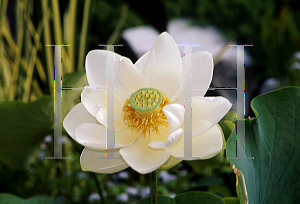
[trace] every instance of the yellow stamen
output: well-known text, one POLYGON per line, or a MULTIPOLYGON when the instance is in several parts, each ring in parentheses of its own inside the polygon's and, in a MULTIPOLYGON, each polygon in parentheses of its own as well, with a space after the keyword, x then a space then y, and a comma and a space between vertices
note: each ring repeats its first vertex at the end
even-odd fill
POLYGON ((150 139, 150 132, 153 131, 159 133, 158 127, 162 125, 168 127, 168 123, 167 119, 162 110, 163 107, 172 103, 170 99, 166 97, 166 96, 162 91, 152 88, 144 88, 139 90, 134 93, 126 100, 122 110, 123 111, 122 115, 124 123, 133 130, 137 132, 141 132, 146 139, 150 139), (151 95, 144 93, 151 93, 156 95, 156 99, 151 95), (136 99, 137 97, 137 103, 135 99, 136 99), (146 136, 147 132, 149 134, 146 136), (139 93, 139 96, 136 94, 139 93))

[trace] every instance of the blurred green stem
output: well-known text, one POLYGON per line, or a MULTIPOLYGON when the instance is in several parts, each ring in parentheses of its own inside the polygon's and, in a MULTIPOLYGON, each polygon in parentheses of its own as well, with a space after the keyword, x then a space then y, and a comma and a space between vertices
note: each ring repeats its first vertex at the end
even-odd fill
MULTIPOLYGON (((46 47, 45 50, 46 55, 47 71, 48 82, 49 88, 49 92, 52 96, 53 93, 54 83, 54 73, 53 56, 52 51, 53 53, 53 48, 49 47, 46 47)), ((42 9, 44 14, 43 18, 44 24, 44 32, 43 30, 44 38, 44 43, 47 44, 53 44, 51 41, 49 20, 48 9, 48 2, 47 0, 43 0, 42 3, 42 9)))
POLYGON ((157 170, 156 170, 150 173, 150 180, 151 196, 151 204, 157 204, 157 170))
POLYGON ((126 3, 124 3, 122 9, 118 23, 113 32, 110 36, 109 39, 108 39, 106 44, 111 45, 109 44, 114 44, 118 39, 122 30, 123 27, 126 21, 128 13, 129 7, 126 3))
MULTIPOLYGON (((36 93, 38 97, 40 97, 44 94, 43 93, 37 81, 37 79, 33 79, 32 83, 33 81, 32 87, 33 85, 33 89, 36 93)), ((24 59, 22 59, 21 62, 21 66, 23 70, 27 73, 28 71, 28 64, 26 60, 24 59)))
POLYGON ((62 34, 61 21, 59 5, 57 0, 52 0, 52 4, 53 18, 54 28, 55 40, 55 44, 62 44, 62 34))
POLYGON ((95 182, 96 187, 99 195, 100 195, 101 199, 101 202, 102 204, 106 204, 107 203, 105 198, 104 197, 102 192, 103 192, 102 186, 101 185, 97 177, 97 174, 95 173, 90 172, 90 174, 95 182))
POLYGON ((71 46, 72 46, 69 50, 69 54, 70 62, 69 67, 65 67, 66 69, 67 70, 63 73, 73 72, 75 71, 74 60, 74 58, 75 52, 74 52, 76 48, 75 43, 75 35, 76 21, 76 17, 77 9, 76 11, 77 4, 77 0, 72 0, 71 2, 70 0, 69 15, 69 35, 70 33, 69 40, 71 46))
POLYGON ((3 24, 6 18, 6 13, 8 0, 4 0, 0 2, 1 10, 1 14, 0 18, 1 16, 1 22, 2 20, 1 24, 3 27, 3 24))
POLYGON ((15 56, 13 69, 12 84, 12 88, 10 92, 9 100, 14 100, 17 87, 17 81, 19 73, 20 62, 21 58, 22 48, 23 43, 24 25, 23 16, 24 6, 23 2, 19 1, 18 0, 17 7, 17 20, 18 18, 17 25, 18 34, 17 39, 17 46, 15 50, 15 56))
POLYGON ((30 91, 32 83, 33 75, 37 54, 38 46, 39 48, 40 39, 43 27, 43 23, 41 21, 40 24, 38 26, 37 32, 34 37, 35 42, 35 46, 32 48, 31 55, 28 67, 26 81, 25 80, 24 91, 23 100, 24 102, 28 102, 30 98, 30 91))
POLYGON ((86 0, 84 5, 84 9, 82 25, 81 32, 80 46, 79 51, 78 66, 77 70, 82 70, 83 66, 84 67, 83 63, 85 55, 86 40, 87 34, 88 23, 91 0, 86 0))

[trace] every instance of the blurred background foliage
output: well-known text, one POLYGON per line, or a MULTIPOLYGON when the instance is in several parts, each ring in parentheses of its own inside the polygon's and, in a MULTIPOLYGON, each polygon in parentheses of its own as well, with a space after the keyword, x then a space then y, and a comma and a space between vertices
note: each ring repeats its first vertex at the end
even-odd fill
MULTIPOLYGON (((123 48, 118 46, 115 51, 121 55, 128 56, 134 61, 136 57, 131 49, 121 37, 121 33, 126 29, 142 25, 151 25, 161 32, 166 30, 167 22, 172 19, 180 17, 192 19, 194 25, 213 25, 223 32, 226 38, 233 39, 239 44, 254 44, 252 48, 248 50, 252 58, 252 66, 255 78, 261 85, 267 78, 278 78, 281 82, 281 86, 294 85, 300 86, 300 9, 296 0, 268 0, 260 1, 234 0, 230 1, 218 0, 211 1, 207 0, 168 0, 164 1, 156 0, 146 2, 129 0, 104 0, 100 1, 92 0, 74 0, 70 1, 46 0, 41 1, 27 0, 0 0, 0 102, 0 111, 6 101, 13 101, 33 102, 43 97, 42 104, 51 109, 53 101, 45 96, 53 94, 53 48, 44 45, 59 44, 67 44, 71 46, 62 48, 62 62, 64 86, 75 87, 81 87, 87 84, 84 67, 85 57, 89 50, 96 49, 103 49, 97 44, 124 44, 123 48)), ((0 155, 0 192, 13 194, 25 198, 42 194, 52 196, 59 196, 68 203, 104 202, 102 203, 132 202, 149 195, 148 175, 140 175, 130 169, 113 175, 104 175, 81 172, 79 160, 82 147, 64 135, 63 149, 65 156, 71 156, 72 160, 45 160, 44 156, 53 156, 52 126, 47 128, 42 136, 39 132, 27 133, 26 138, 32 134, 36 136, 27 148, 33 149, 24 168, 16 169, 16 161, 9 162, 3 160, 3 155, 8 153, 4 151, 9 148, 6 138, 22 137, 21 133, 12 135, 13 130, 7 128, 4 112, 1 112, 0 155)), ((164 173, 160 177, 158 190, 160 195, 169 195, 173 196, 179 193, 192 190, 208 191, 223 197, 236 196, 235 178, 223 151, 214 158, 202 161, 183 162, 164 173)), ((63 116, 79 101, 80 91, 63 91, 63 116)), ((222 120, 221 122, 226 138, 231 134, 230 130, 222 120)), ((235 114, 229 113, 228 120, 235 120, 235 114)), ((11 127, 20 128, 16 122, 11 127)), ((21 146, 15 145, 14 152, 21 146)))

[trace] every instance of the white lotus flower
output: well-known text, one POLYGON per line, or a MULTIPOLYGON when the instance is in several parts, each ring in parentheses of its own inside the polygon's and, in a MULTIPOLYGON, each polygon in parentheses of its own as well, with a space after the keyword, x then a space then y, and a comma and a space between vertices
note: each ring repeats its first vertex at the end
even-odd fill
POLYGON ((205 159, 212 157, 221 151, 223 143, 223 136, 221 128, 216 124, 231 108, 231 104, 225 97, 204 97, 212 78, 213 68, 212 54, 203 51, 191 54, 191 59, 186 56, 181 58, 177 45, 168 33, 163 32, 156 40, 150 52, 146 53, 134 64, 128 59, 110 51, 96 50, 89 52, 86 58, 86 69, 88 81, 91 87, 105 87, 106 71, 106 62, 110 60, 116 60, 115 79, 114 113, 107 112, 106 105, 106 94, 105 90, 86 88, 81 95, 81 102, 70 111, 64 120, 64 127, 71 137, 79 143, 85 146, 80 158, 82 170, 103 173, 114 173, 130 167, 142 174, 149 173, 159 168, 167 169, 182 161, 179 157, 184 157, 184 89, 185 79, 183 75, 187 60, 192 59, 194 73, 192 82, 205 88, 192 93, 197 95, 192 98, 192 134, 186 137, 192 136, 192 151, 193 157, 199 157, 205 159), (121 159, 100 159, 106 155, 106 114, 114 114, 115 118, 115 157, 121 157, 121 159))

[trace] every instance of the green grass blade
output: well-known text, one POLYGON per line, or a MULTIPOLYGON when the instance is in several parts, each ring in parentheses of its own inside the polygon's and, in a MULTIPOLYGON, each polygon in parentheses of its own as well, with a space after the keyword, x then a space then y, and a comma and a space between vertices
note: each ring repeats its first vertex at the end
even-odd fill
POLYGON ((90 8, 91 0, 86 0, 84 6, 83 20, 82 22, 81 35, 79 51, 78 63, 78 67, 77 70, 81 70, 84 66, 85 51, 86 45, 86 41, 88 25, 89 16, 89 12, 90 8))

